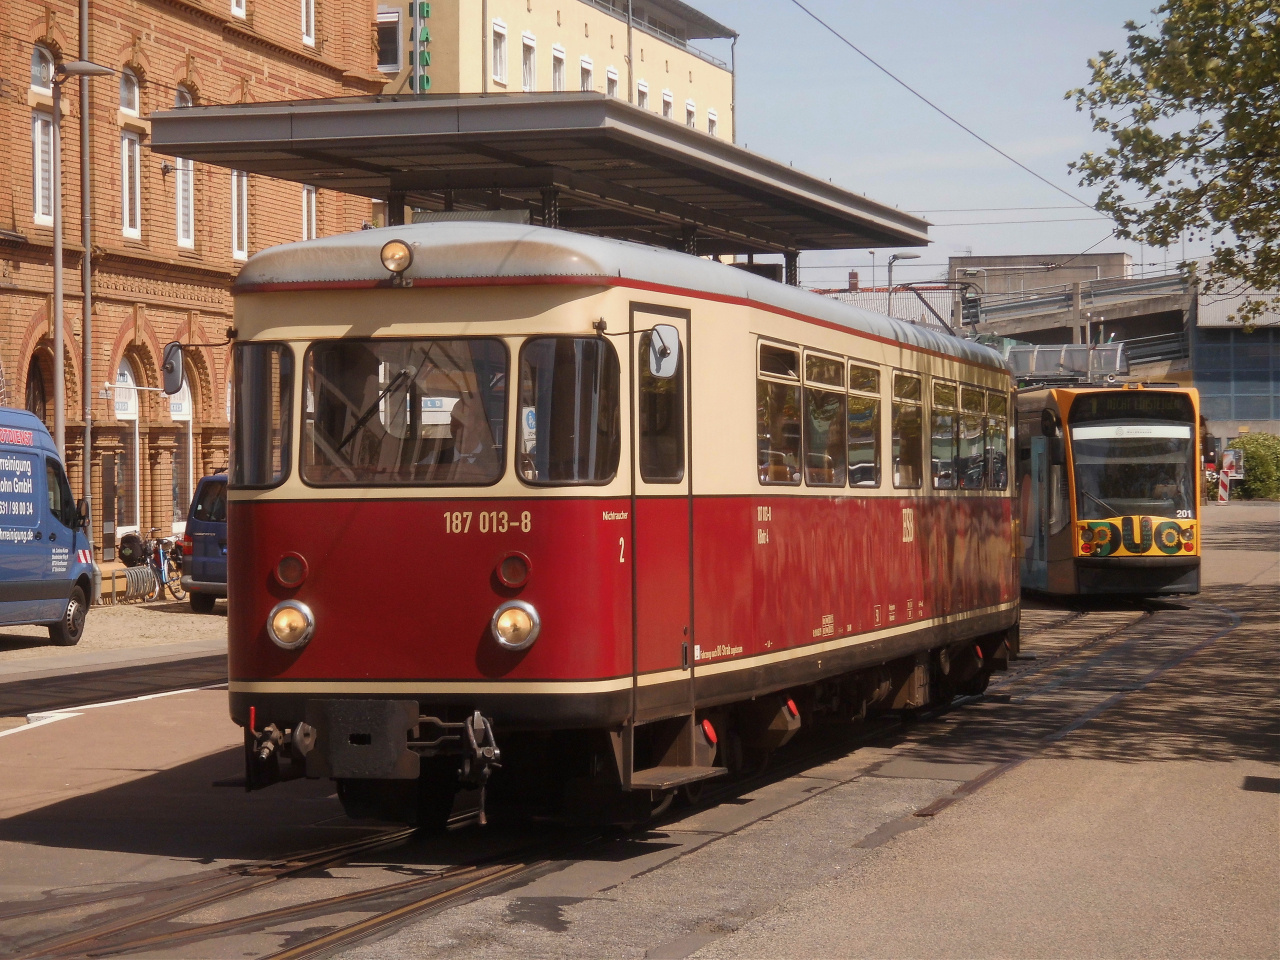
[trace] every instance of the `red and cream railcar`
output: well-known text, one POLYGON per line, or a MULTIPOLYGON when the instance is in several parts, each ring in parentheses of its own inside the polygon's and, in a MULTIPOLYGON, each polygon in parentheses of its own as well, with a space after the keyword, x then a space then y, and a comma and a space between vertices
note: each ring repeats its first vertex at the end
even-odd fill
POLYGON ((374 230, 274 248, 251 259, 237 279, 230 532, 230 696, 232 717, 245 728, 249 786, 295 775, 332 776, 352 813, 393 806, 438 820, 460 782, 498 786, 545 798, 650 797, 765 754, 811 717, 922 705, 941 694, 977 688, 1016 644, 1019 595, 1007 466, 1010 379, 997 353, 691 256, 554 230, 498 224, 446 223, 374 230))

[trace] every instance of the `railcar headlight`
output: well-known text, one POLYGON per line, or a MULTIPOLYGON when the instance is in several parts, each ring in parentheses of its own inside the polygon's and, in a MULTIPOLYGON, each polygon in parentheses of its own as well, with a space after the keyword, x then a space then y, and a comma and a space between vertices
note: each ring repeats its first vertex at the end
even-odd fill
POLYGON ((500 605, 495 611, 491 620, 491 632, 498 644, 504 648, 513 651, 526 650, 536 639, 540 630, 540 618, 535 608, 527 602, 518 600, 510 600, 500 605))
POLYGON ((1194 528, 1188 527, 1181 530, 1181 536, 1184 542, 1193 542, 1195 535, 1194 528))
POLYGON ((412 262, 413 256, 412 250, 408 244, 401 240, 395 239, 387 242, 381 249, 381 260, 385 268, 392 273, 401 274, 408 269, 412 262))
POLYGON ((268 616, 267 629, 271 640, 280 648, 291 651, 300 649, 308 643, 314 631, 315 623, 312 612, 306 604, 292 600, 286 600, 276 605, 268 616))
POLYGON ((1094 539, 1094 531, 1090 527, 1085 527, 1080 534, 1081 539, 1083 543, 1092 543, 1094 539))

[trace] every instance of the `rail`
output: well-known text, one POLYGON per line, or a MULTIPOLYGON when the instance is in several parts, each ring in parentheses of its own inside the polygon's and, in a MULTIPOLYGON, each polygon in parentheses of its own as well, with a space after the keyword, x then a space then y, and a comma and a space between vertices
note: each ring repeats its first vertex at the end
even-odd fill
MULTIPOLYGON (((727 63, 700 49, 691 45, 687 41, 642 20, 634 18, 630 21, 633 28, 686 51, 713 65, 725 70, 731 69, 727 63)), ((628 22, 625 8, 620 10, 609 0, 585 0, 589 4, 623 22, 628 22)))

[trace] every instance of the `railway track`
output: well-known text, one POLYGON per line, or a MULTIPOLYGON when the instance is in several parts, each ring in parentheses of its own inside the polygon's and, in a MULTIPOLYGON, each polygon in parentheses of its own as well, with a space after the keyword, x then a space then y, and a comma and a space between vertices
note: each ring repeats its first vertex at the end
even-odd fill
MULTIPOLYGON (((569 831, 547 840, 544 826, 534 824, 502 851, 405 876, 384 864, 369 863, 369 854, 406 849, 415 842, 413 830, 399 829, 277 860, 242 864, 165 881, 0 907, 0 923, 13 930, 0 952, 30 960, 135 955, 158 951, 176 956, 193 944, 235 937, 246 946, 241 955, 277 960, 326 957, 435 913, 519 886, 540 874, 591 855, 591 846, 614 839, 607 832, 569 831), (333 876, 336 869, 361 888, 325 896, 292 896, 292 902, 262 909, 267 900, 290 899, 289 884, 333 876), (210 911, 228 914, 213 920, 210 911)), ((1144 655, 1153 617, 1172 608, 1169 604, 1150 603, 1109 608, 1028 611, 1023 634, 1024 654, 992 682, 984 695, 956 699, 950 706, 924 711, 912 721, 892 715, 850 728, 816 731, 763 773, 707 790, 696 806, 710 807, 744 796, 865 747, 889 745, 925 756, 952 756, 965 737, 995 739, 1008 747, 994 767, 913 813, 918 823, 995 780, 1229 631, 1238 620, 1230 612, 1196 603, 1197 617, 1217 617, 1217 628, 1205 639, 1144 655), (1083 688, 1095 694, 1061 708, 1063 695, 1083 688), (1008 736, 1007 716, 1020 713, 1023 729, 1008 736), (1118 690, 1108 677, 1118 672, 1127 678, 1118 690)), ((795 802, 739 824, 731 831, 811 801, 849 781, 833 780, 808 788, 795 802)), ((644 826, 648 830, 670 829, 690 812, 678 809, 644 826)), ((465 814, 454 819, 459 827, 471 818, 465 814)))

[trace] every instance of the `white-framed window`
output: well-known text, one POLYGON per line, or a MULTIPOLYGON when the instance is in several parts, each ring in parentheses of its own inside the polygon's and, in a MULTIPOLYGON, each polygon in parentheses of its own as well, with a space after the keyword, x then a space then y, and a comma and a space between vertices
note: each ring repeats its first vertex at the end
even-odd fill
POLYGON ((707 131, 710 136, 718 136, 718 115, 716 110, 712 109, 708 109, 707 114, 707 131))
POLYGON ((639 80, 636 85, 636 105, 644 110, 649 108, 649 88, 646 80, 639 80))
POLYGON ((138 468, 139 445, 139 400, 136 374, 129 360, 124 358, 118 367, 116 381, 112 393, 115 419, 125 425, 121 432, 121 441, 116 457, 116 528, 117 537, 126 532, 137 532, 140 526, 140 476, 138 468))
POLYGON ((119 107, 122 112, 135 116, 139 115, 139 83, 138 78, 132 70, 126 67, 121 70, 119 82, 119 107))
POLYGON ((606 71, 606 94, 611 97, 618 97, 618 87, 619 75, 616 68, 609 66, 606 71))
POLYGON ((48 49, 40 44, 33 47, 31 62, 31 90, 42 93, 51 94, 54 74, 54 58, 48 49))
POLYGON ((534 92, 536 85, 536 39, 530 32, 522 35, 522 89, 526 92, 534 92))
POLYGON ((192 399, 188 377, 185 377, 180 391, 169 398, 170 417, 178 428, 172 462, 172 527, 174 534, 183 534, 194 487, 193 422, 192 399))
POLYGON ((507 81, 507 32, 505 23, 500 20, 493 20, 491 27, 492 41, 491 45, 492 75, 494 82, 505 85, 507 81))
POLYGON ((664 90, 662 93, 662 116, 666 119, 673 119, 673 96, 671 90, 664 90))
POLYGON ((122 232, 125 237, 137 239, 141 237, 140 219, 141 207, 141 186, 140 135, 132 130, 125 130, 120 133, 122 172, 121 208, 122 212, 122 232))
POLYGON ((304 185, 302 189, 302 216, 303 240, 312 240, 317 238, 316 199, 316 187, 309 185, 304 185))
MULTIPOLYGON (((194 247, 194 164, 190 159, 178 157, 176 161, 175 188, 176 210, 176 239, 179 247, 190 249, 194 247)), ((180 86, 175 93, 175 108, 183 108, 191 106, 193 101, 190 91, 180 86)))
POLYGON ((230 10, 232 15, 242 19, 246 17, 246 0, 230 0, 230 10))
POLYGON ((231 181, 232 206, 231 215, 232 239, 232 254, 234 259, 242 260, 247 259, 249 250, 249 205, 248 201, 249 185, 249 175, 244 171, 231 170, 231 181))
POLYGON ((556 45, 552 47, 552 91, 561 92, 566 90, 566 55, 563 47, 556 45))
POLYGON ((302 42, 308 46, 314 46, 316 35, 315 6, 315 0, 301 0, 301 12, 302 42))
POLYGON ((690 128, 696 128, 696 103, 692 100, 687 100, 685 104, 685 125, 690 128))
POLYGON ((33 207, 34 221, 40 225, 51 226, 53 222, 53 128, 52 115, 41 111, 33 111, 32 116, 33 167, 33 207))
POLYGON ((583 56, 580 60, 580 90, 588 92, 593 91, 593 61, 588 57, 583 56))
POLYGON ((378 69, 383 72, 399 72, 402 63, 401 42, 402 35, 401 22, 401 11, 396 9, 380 7, 377 14, 378 69))

